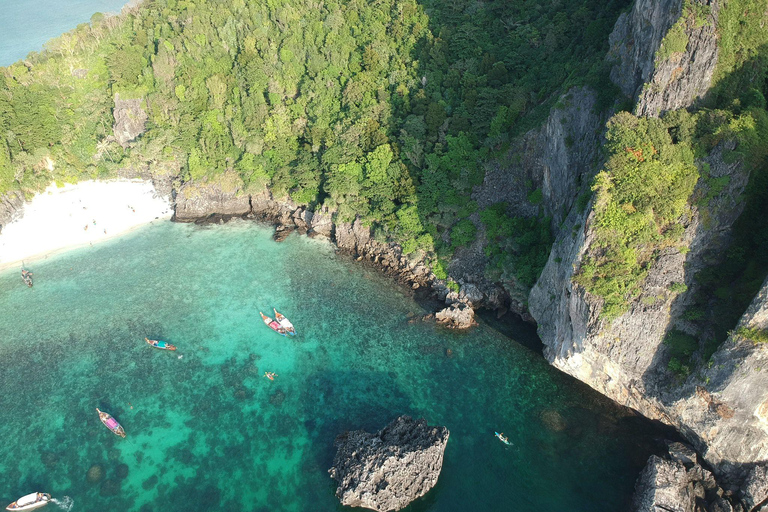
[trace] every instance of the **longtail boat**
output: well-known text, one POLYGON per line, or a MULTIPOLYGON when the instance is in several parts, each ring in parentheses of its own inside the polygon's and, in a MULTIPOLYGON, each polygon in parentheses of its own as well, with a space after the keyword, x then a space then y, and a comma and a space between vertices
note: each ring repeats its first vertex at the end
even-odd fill
POLYGON ((126 434, 123 428, 112 416, 107 413, 103 412, 96 408, 100 419, 103 424, 116 435, 125 438, 126 434))
POLYGON ((177 350, 176 346, 173 345, 164 341, 155 340, 151 340, 145 337, 146 342, 151 346, 159 349, 173 351, 177 350))
POLYGON ((280 325, 280 323, 267 316, 260 312, 261 317, 266 325, 279 334, 286 336, 287 332, 285 328, 280 325))
POLYGON ((6 510, 11 511, 23 511, 36 509, 47 505, 51 499, 51 494, 36 492, 24 496, 20 498, 6 507, 6 510))
POLYGON ((275 315, 276 320, 279 322, 280 326, 284 328, 288 334, 292 336, 296 336, 296 331, 293 325, 285 316, 278 312, 273 308, 275 315))
POLYGON ((27 286, 31 288, 33 285, 32 277, 32 272, 22 269, 21 272, 21 276, 23 281, 27 286))

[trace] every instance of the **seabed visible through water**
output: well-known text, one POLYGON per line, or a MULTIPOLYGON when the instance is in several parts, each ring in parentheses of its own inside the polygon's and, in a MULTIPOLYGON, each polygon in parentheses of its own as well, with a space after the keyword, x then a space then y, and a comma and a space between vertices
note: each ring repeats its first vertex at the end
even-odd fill
POLYGON ((36 285, 28 290, 15 268, 0 273, 0 470, 0 496, 8 503, 32 491, 48 492, 63 502, 69 496, 72 511, 341 511, 329 474, 336 434, 352 429, 378 430, 401 413, 426 418, 430 425, 445 425, 451 433, 437 487, 407 509, 411 511, 626 511, 636 477, 655 445, 647 423, 549 366, 542 358, 484 325, 462 333, 412 319, 427 313, 403 290, 376 272, 336 257, 331 244, 293 235, 280 245, 271 240, 272 229, 242 220, 218 227, 160 223, 99 245, 70 251, 30 265, 36 285), (258 311, 271 315, 273 306, 287 315, 299 331, 296 339, 279 336, 264 325, 258 311), (95 407, 111 413, 128 432, 124 440, 112 434, 99 421, 95 407), (178 346, 177 353, 151 349, 143 338, 162 339, 178 346), (502 431, 513 444, 506 447, 493 434, 502 431), (265 370, 278 373, 273 382, 264 377, 265 370))

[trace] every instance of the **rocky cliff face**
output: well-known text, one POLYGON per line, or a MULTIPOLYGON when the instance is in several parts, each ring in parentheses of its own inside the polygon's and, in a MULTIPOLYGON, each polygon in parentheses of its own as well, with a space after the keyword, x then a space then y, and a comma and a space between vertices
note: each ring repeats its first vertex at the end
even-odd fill
POLYGON ((516 163, 504 166, 495 166, 488 169, 482 186, 476 188, 472 196, 482 208, 501 202, 509 203, 512 214, 528 217, 538 214, 540 206, 529 203, 527 196, 532 190, 526 187, 526 181, 531 182, 533 189, 541 188, 545 213, 553 219, 552 224, 555 228, 561 223, 574 203, 583 185, 589 182, 596 167, 596 160, 600 147, 602 130, 606 119, 594 112, 596 97, 594 92, 587 87, 572 89, 562 96, 542 127, 527 133, 510 149, 516 163))
POLYGON ((176 195, 175 219, 179 221, 193 221, 212 214, 231 215, 244 215, 250 212, 250 195, 244 192, 242 179, 235 173, 230 171, 211 179, 200 182, 188 182, 181 186, 176 195))
POLYGON ((624 94, 637 101, 635 111, 637 115, 655 117, 666 111, 689 106, 709 89, 718 54, 716 29, 719 7, 718 0, 692 0, 692 7, 683 8, 682 0, 638 0, 630 13, 621 15, 610 37, 611 50, 608 57, 617 63, 612 67, 611 78, 622 90, 624 94))
POLYGON ((615 63, 611 71, 611 80, 620 87, 623 93, 634 100, 638 97, 645 83, 649 82, 654 71, 656 53, 669 30, 682 14, 682 0, 636 0, 631 11, 620 15, 609 38, 610 49, 608 58, 615 63))
MULTIPOLYGON (((529 307, 545 346, 544 355, 552 364, 622 404, 634 408, 646 416, 678 427, 719 473, 739 480, 748 464, 768 459, 768 423, 764 417, 768 408, 768 386, 765 368, 768 349, 733 337, 714 356, 712 366, 693 374, 682 384, 666 368, 671 356, 663 338, 672 329, 686 331, 691 328, 681 316, 696 289, 694 274, 709 265, 714 255, 720 255, 729 241, 731 227, 743 209, 738 199, 747 183, 748 173, 739 163, 726 163, 723 154, 734 148, 733 143, 723 143, 697 164, 709 168, 709 177, 728 177, 728 186, 708 203, 695 205, 681 221, 684 228, 683 247, 667 247, 652 264, 640 295, 625 314, 610 323, 600 319, 602 302, 571 281, 593 241, 589 209, 581 212, 571 209, 560 230, 546 266, 529 296, 529 307), (687 285, 688 292, 679 293, 675 283, 687 285)), ((679 21, 681 1, 637 0, 632 11, 620 18, 611 37, 613 57, 618 59, 611 76, 624 91, 638 99, 636 113, 652 117, 668 109, 689 105, 709 86, 717 55, 714 27, 718 13, 716 1, 694 16, 688 10, 677 26, 687 39, 683 50, 658 60, 656 54, 669 28, 679 21), (708 13, 705 20, 698 15, 708 13), (646 81, 652 85, 642 89, 646 81)), ((764 290, 741 322, 757 322, 766 301, 764 290)), ((693 197, 703 197, 707 188, 706 177, 701 179, 693 197)))
POLYGON ((125 147, 139 136, 145 132, 148 116, 142 107, 144 100, 140 98, 136 99, 120 99, 119 94, 116 94, 113 114, 115 121, 113 128, 114 137, 119 144, 125 147))

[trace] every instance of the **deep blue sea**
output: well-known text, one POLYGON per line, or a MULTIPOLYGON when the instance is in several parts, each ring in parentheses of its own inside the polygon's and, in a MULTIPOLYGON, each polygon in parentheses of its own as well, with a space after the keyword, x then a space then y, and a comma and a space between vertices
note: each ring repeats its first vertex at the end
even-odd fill
POLYGON ((127 0, 0 0, 0 66, 7 66, 23 58, 31 51, 40 51, 46 41, 72 29, 81 23, 88 22, 95 12, 110 13, 118 13, 127 0))
POLYGON ((17 268, 0 274, 0 506, 32 491, 45 491, 82 512, 341 511, 328 470, 334 456, 333 438, 348 429, 377 430, 402 413, 451 430, 438 486, 407 510, 414 511, 618 512, 627 510, 635 479, 655 445, 649 424, 548 365, 543 358, 484 325, 462 333, 414 320, 426 313, 406 291, 378 273, 335 254, 331 244, 294 235, 279 244, 271 240, 272 228, 234 220, 223 226, 199 226, 166 222, 147 226, 124 237, 28 263, 36 282, 31 290, 22 283, 17 268), (281 337, 264 326, 258 311, 271 313, 273 306, 288 316, 299 330, 296 338, 281 337), (95 408, 110 412, 125 427, 126 439, 113 435, 99 421, 95 408), (143 338, 163 339, 178 346, 177 353, 149 348, 143 338), (508 434, 512 447, 500 443, 493 431, 508 434), (265 371, 278 373, 273 382, 264 377, 265 371))

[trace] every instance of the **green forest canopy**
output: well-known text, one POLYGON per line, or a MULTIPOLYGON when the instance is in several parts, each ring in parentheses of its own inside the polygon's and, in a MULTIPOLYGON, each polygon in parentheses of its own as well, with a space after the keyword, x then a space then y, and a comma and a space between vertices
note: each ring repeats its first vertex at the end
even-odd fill
MULTIPOLYGON (((604 61, 608 34, 627 0, 538 1, 402 0, 363 1, 269 0, 261 2, 198 0, 145 0, 141 8, 116 18, 95 15, 90 22, 48 43, 45 50, 0 72, 0 193, 11 190, 36 191, 54 179, 62 181, 111 176, 119 167, 176 158, 183 171, 182 179, 198 179, 235 169, 249 188, 269 186, 273 193, 310 206, 327 205, 344 221, 359 215, 385 238, 400 241, 407 253, 420 248, 446 255, 475 237, 475 229, 459 218, 474 186, 483 182, 484 165, 512 136, 540 123, 560 92, 575 84, 607 82, 604 61), (122 98, 145 98, 149 116, 148 131, 133 147, 124 149, 110 140, 113 99, 118 92, 122 98), (442 232, 457 224, 451 243, 443 243, 442 232), (42 164, 47 156, 55 162, 53 174, 42 164)), ((539 246, 535 260, 542 264, 539 246)))

